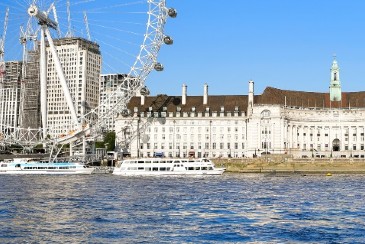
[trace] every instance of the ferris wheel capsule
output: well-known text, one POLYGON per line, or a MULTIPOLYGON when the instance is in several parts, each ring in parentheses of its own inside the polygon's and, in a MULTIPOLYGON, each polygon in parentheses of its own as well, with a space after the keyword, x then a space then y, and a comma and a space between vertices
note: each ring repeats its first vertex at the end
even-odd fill
POLYGON ((169 36, 165 36, 163 40, 165 44, 169 45, 173 44, 173 39, 169 36))
POLYGON ((174 8, 170 8, 169 10, 168 8, 168 15, 172 18, 176 18, 177 16, 177 12, 174 8))
POLYGON ((161 63, 157 63, 154 65, 154 69, 157 71, 163 71, 164 68, 162 64, 161 63))

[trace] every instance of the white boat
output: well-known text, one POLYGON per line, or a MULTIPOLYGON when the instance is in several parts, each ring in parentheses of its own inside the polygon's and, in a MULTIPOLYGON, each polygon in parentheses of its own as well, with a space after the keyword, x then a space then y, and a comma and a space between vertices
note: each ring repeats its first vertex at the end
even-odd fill
POLYGON ((61 161, 50 162, 41 160, 30 159, 26 159, 22 158, 23 159, 14 159, 10 161, 6 161, 0 162, 0 174, 91 174, 95 168, 91 168, 79 162, 61 161))
POLYGON ((216 168, 211 160, 205 158, 195 159, 156 158, 141 158, 139 159, 127 159, 122 161, 120 166, 115 168, 113 172, 114 175, 135 176, 143 175, 147 176, 154 175, 221 175, 225 170, 225 168, 216 168))

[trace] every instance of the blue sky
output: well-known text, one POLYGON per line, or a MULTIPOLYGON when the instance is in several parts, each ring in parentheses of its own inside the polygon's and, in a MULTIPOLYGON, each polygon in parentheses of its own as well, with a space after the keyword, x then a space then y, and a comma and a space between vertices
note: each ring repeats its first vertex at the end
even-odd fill
MULTIPOLYGON (((210 95, 230 95, 247 94, 249 79, 255 80, 255 94, 260 94, 268 86, 284 89, 305 91, 328 92, 331 64, 335 53, 341 70, 341 79, 343 91, 365 91, 365 79, 362 73, 365 68, 365 14, 365 0, 359 0, 222 0, 166 0, 168 6, 176 8, 178 12, 178 18, 168 20, 165 31, 174 38, 174 45, 162 47, 158 60, 166 67, 163 72, 152 72, 147 81, 152 95, 160 94, 181 95, 181 87, 184 82, 188 86, 188 95, 202 95, 204 83, 208 83, 210 95)), ((128 72, 128 60, 135 52, 134 48, 138 47, 144 28, 143 17, 126 14, 130 12, 138 12, 139 6, 131 3, 140 2, 131 0, 108 0, 105 6, 105 0, 71 0, 72 28, 76 32, 85 35, 82 12, 87 11, 90 24, 90 30, 93 40, 100 41, 104 60, 110 59, 103 67, 108 73, 117 72, 128 72), (132 31, 137 33, 130 40, 118 35, 132 31)), ((6 58, 12 60, 21 57, 21 49, 18 43, 19 33, 19 25, 25 23, 28 16, 25 10, 32 0, 0 0, 0 32, 1 32, 5 6, 12 6, 6 42, 6 58)), ((58 0, 57 11, 62 22, 63 34, 67 31, 65 4, 67 0, 58 0)), ((37 0, 47 7, 53 0, 37 0)))
POLYGON ((188 85, 188 95, 202 95, 204 82, 209 85, 209 93, 213 95, 238 94, 248 94, 248 80, 252 79, 255 83, 255 93, 260 94, 268 86, 284 89, 305 91, 328 92, 330 77, 330 68, 335 53, 341 70, 341 79, 343 91, 365 91, 365 78, 363 74, 365 67, 365 37, 364 33, 365 23, 365 0, 307 0, 303 1, 287 0, 216 0, 212 1, 202 0, 168 0, 167 4, 178 10, 178 18, 167 21, 166 32, 172 36, 175 42, 173 46, 166 46, 161 50, 159 58, 166 68, 162 73, 152 73, 147 83, 151 89, 152 94, 159 94, 180 95, 182 83, 188 85))

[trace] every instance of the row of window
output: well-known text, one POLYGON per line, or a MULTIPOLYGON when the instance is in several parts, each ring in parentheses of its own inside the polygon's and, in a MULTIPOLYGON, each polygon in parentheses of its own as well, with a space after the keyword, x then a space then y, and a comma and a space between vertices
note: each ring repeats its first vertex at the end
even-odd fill
MULTIPOLYGON (((215 142, 211 143, 211 148, 214 149, 235 149, 237 150, 246 148, 245 147, 245 143, 218 143, 215 142)), ((189 146, 189 149, 209 149, 210 147, 210 143, 206 142, 208 143, 203 144, 199 142, 197 144, 192 142, 189 146), (204 145, 204 148, 201 146, 204 145)), ((153 149, 165 149, 165 143, 153 143, 153 149)), ((183 149, 188 149, 188 143, 182 143, 182 148, 180 143, 176 143, 175 145, 175 149, 183 149)), ((151 143, 141 143, 140 145, 140 149, 152 149, 151 147, 151 143)), ((174 147, 173 143, 169 143, 169 149, 174 149, 173 147, 174 147)))
MULTIPOLYGON (((122 167, 121 170, 134 171, 171 171, 171 168, 169 167, 125 167, 127 168, 122 167)), ((209 170, 213 170, 213 168, 211 167, 185 167, 185 170, 192 171, 197 171, 204 170, 202 171, 209 170)))

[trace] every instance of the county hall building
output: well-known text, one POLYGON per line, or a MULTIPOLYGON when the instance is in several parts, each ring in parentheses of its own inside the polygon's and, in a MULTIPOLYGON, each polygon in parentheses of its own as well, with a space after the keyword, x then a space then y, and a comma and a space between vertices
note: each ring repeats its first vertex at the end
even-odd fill
POLYGON ((337 61, 333 60, 330 76, 329 93, 283 90, 271 87, 267 87, 261 95, 254 95, 254 81, 248 81, 248 95, 221 95, 209 96, 208 91, 208 86, 204 84, 204 91, 202 96, 188 96, 186 86, 182 85, 182 96, 161 95, 153 96, 137 96, 132 98, 128 105, 129 115, 119 116, 116 120, 115 128, 117 139, 117 144, 124 154, 133 157, 150 157, 155 156, 178 157, 231 157, 235 158, 248 157, 260 157, 267 154, 287 154, 297 158, 308 158, 312 157, 321 158, 364 158, 365 98, 365 91, 355 92, 341 92, 340 71, 337 61))

